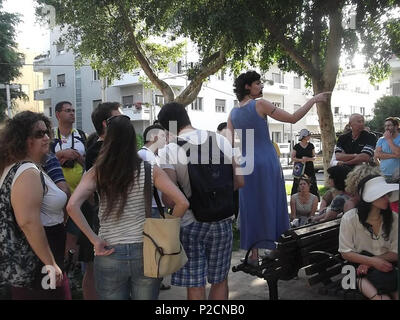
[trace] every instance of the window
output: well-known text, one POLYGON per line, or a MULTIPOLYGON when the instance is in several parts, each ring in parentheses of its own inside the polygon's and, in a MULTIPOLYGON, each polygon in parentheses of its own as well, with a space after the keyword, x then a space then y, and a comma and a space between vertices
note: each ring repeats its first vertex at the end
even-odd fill
POLYGON ((225 72, 226 71, 222 70, 217 74, 217 79, 220 80, 224 81, 225 79, 225 72))
POLYGON ((276 143, 281 143, 281 132, 272 132, 272 141, 276 143))
POLYGON ((339 107, 334 107, 334 114, 337 115, 339 114, 339 107))
POLYGON ((394 96, 400 96, 400 83, 393 83, 392 90, 393 91, 392 94, 394 96))
POLYGON ((299 104, 294 104, 294 112, 300 109, 301 107, 301 105, 299 104))
POLYGON ((51 83, 51 79, 49 79, 48 82, 48 88, 51 88, 52 84, 51 83))
POLYGON ((53 107, 49 106, 49 117, 52 117, 53 113, 52 110, 52 108, 53 107))
POLYGON ((294 78, 294 83, 293 85, 295 89, 301 89, 301 78, 296 76, 294 78))
POLYGON ((202 111, 203 111, 203 98, 201 97, 197 97, 195 101, 191 103, 191 110, 202 111))
POLYGON ((102 104, 102 100, 101 99, 99 100, 93 100, 92 104, 93 108, 93 111, 96 107, 97 109, 97 107, 101 102, 102 104))
POLYGON ((93 80, 95 81, 100 80, 100 75, 98 70, 93 70, 93 80))
POLYGON ((131 96, 123 96, 122 99, 122 106, 125 108, 132 108, 133 104, 133 95, 129 95, 131 96))
POLYGON ((235 108, 239 107, 239 103, 238 100, 234 100, 234 105, 233 103, 234 108, 235 108))
POLYGON ((365 107, 360 107, 360 114, 364 116, 365 114, 365 107))
POLYGON ((379 85, 375 85, 374 88, 375 91, 378 91, 379 89, 379 85))
POLYGON ((225 105, 226 101, 221 99, 216 99, 215 102, 215 111, 221 113, 222 113, 226 112, 225 105))
POLYGON ((177 73, 179 74, 183 73, 182 66, 182 61, 178 61, 177 66, 177 73))
POLYGON ((65 74, 61 74, 57 75, 57 87, 64 87, 65 85, 65 74))
POLYGON ((282 104, 281 102, 272 102, 273 105, 279 108, 281 108, 282 104))
POLYGON ((164 103, 164 97, 161 95, 155 95, 155 105, 162 106, 164 103))
POLYGON ((56 45, 57 56, 58 55, 60 55, 65 53, 64 43, 62 42, 58 42, 56 45))
POLYGON ((279 73, 272 73, 272 79, 274 83, 284 83, 283 80, 283 74, 279 73))

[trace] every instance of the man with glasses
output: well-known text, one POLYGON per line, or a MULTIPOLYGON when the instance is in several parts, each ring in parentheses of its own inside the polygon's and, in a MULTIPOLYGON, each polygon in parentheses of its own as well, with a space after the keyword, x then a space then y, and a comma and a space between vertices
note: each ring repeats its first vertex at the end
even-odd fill
MULTIPOLYGON (((58 123, 58 127, 54 128, 54 138, 51 144, 50 150, 55 154, 61 165, 64 176, 72 194, 79 183, 84 172, 85 160, 85 148, 86 136, 83 131, 73 128, 75 120, 75 110, 71 102, 66 101, 62 101, 56 104, 55 109, 56 116, 58 123)), ((77 242, 79 234, 79 230, 72 220, 68 219, 66 226, 67 235, 66 246, 66 255, 71 249, 78 253, 78 247, 77 242)))
POLYGON ((400 160, 400 135, 398 131, 399 127, 399 123, 396 118, 390 117, 385 119, 384 126, 385 131, 383 136, 378 140, 377 145, 375 151, 375 158, 380 159, 380 168, 387 182, 390 182, 394 179, 399 176, 400 160))

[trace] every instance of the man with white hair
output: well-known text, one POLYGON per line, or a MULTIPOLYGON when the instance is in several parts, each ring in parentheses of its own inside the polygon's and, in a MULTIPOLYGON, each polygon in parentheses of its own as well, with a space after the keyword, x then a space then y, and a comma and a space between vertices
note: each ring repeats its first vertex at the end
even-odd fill
POLYGON ((368 163, 374 155, 374 152, 376 143, 376 139, 375 135, 365 130, 365 121, 363 116, 355 113, 350 116, 349 123, 351 130, 350 132, 343 134, 338 138, 337 144, 335 150, 336 160, 338 161, 337 165, 345 164, 351 167, 364 163, 368 163))

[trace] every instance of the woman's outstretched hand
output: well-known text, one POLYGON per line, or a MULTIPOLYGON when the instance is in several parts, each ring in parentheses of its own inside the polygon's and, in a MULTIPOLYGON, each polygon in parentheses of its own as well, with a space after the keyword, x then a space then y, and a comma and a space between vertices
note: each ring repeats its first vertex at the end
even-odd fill
POLYGON ((332 93, 333 92, 323 92, 318 94, 313 97, 315 103, 323 102, 327 102, 329 99, 332 93))

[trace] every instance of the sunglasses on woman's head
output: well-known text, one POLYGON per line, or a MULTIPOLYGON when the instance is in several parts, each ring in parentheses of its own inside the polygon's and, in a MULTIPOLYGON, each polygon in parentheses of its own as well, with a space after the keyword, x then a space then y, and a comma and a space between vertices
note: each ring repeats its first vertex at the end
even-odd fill
POLYGON ((109 117, 106 121, 106 125, 109 126, 112 121, 118 117, 123 117, 128 119, 129 121, 130 119, 130 117, 126 115, 116 115, 109 117))
POLYGON ((49 138, 50 137, 50 133, 49 130, 38 130, 33 133, 33 137, 36 139, 40 139, 44 137, 46 134, 49 138))

